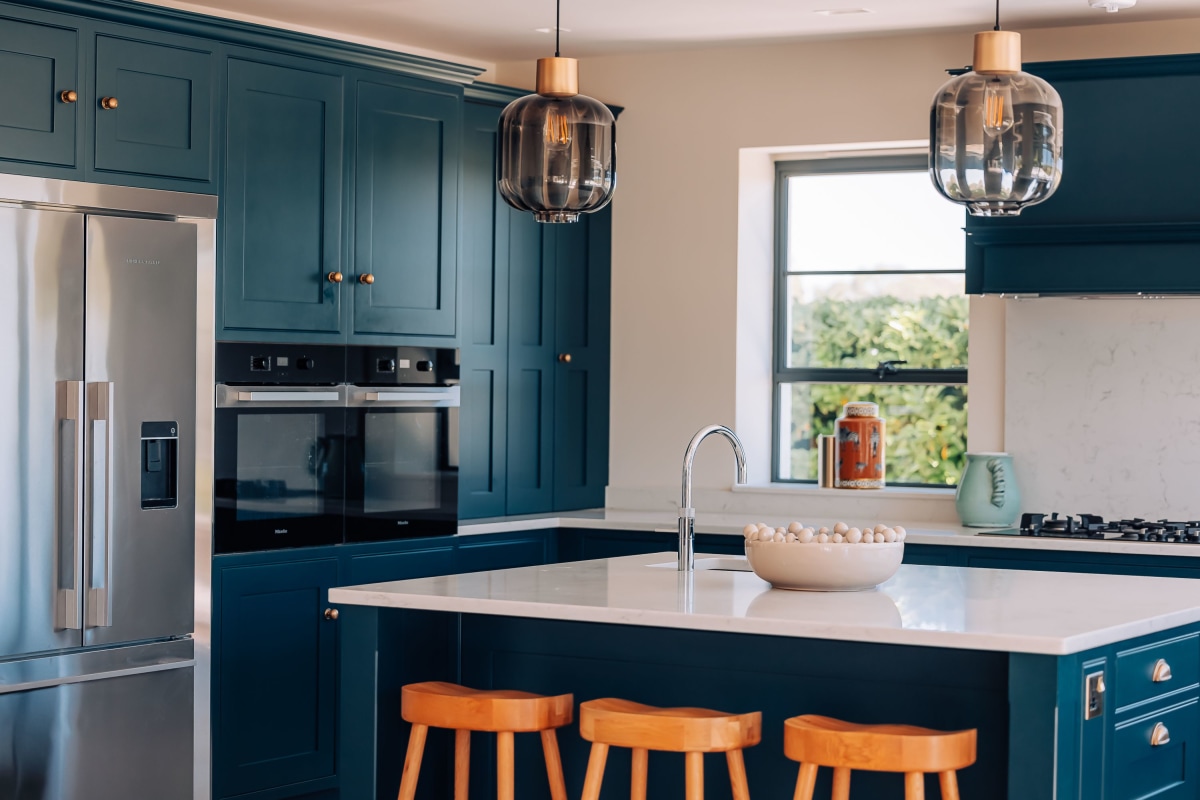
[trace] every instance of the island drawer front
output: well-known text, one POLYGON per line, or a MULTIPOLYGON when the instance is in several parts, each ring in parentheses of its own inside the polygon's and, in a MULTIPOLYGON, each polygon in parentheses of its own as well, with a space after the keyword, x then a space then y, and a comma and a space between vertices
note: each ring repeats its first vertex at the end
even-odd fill
POLYGON ((1105 796, 1110 800, 1136 800, 1153 797, 1157 800, 1195 800, 1200 790, 1200 734, 1200 701, 1194 698, 1180 704, 1119 724, 1114 731, 1113 750, 1112 793, 1105 796))
POLYGON ((1195 686, 1200 679, 1200 633, 1157 642, 1134 649, 1118 652, 1116 660, 1116 678, 1114 690, 1114 705, 1118 713, 1161 696, 1195 686))

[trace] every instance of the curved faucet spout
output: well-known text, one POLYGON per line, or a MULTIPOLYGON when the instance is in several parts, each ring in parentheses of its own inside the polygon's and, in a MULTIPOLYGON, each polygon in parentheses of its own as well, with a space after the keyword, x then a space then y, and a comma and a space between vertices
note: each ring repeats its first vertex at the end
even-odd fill
POLYGON ((694 568, 694 532, 695 510, 692 506, 692 478, 694 457, 701 442, 709 436, 715 434, 720 434, 728 440, 733 448, 737 464, 737 484, 742 485, 748 483, 748 472, 745 452, 741 441, 731 429, 722 425, 711 425, 703 428, 692 438, 685 452, 682 474, 682 495, 678 523, 679 539, 678 570, 691 572, 694 568))

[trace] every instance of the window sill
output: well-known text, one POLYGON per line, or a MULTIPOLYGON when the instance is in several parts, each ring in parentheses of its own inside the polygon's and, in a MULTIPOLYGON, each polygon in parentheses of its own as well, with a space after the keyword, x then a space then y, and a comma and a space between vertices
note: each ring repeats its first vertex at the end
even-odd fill
POLYGON ((864 499, 871 497, 891 499, 920 499, 937 500, 954 499, 956 492, 956 487, 886 487, 882 489, 843 489, 819 487, 813 484, 787 483, 778 482, 766 484, 733 485, 734 493, 749 493, 779 495, 823 497, 858 497, 864 499))

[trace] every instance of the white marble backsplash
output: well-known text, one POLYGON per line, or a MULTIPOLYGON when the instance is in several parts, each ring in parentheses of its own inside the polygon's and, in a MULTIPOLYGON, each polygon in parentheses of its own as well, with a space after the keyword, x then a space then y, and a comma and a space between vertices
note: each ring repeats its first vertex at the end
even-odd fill
POLYGON ((1107 517, 1130 516, 1200 519, 1200 299, 1046 299, 1008 302, 1006 320, 1005 448, 1013 454, 1025 510, 1096 513, 1107 517))

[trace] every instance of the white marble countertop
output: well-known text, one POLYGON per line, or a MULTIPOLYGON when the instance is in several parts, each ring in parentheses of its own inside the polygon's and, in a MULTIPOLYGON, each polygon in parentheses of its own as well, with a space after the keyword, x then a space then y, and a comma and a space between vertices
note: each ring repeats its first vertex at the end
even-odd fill
MULTIPOLYGON (((331 603, 794 637, 1056 655, 1074 653, 1200 621, 1200 581, 1181 579, 903 565, 892 579, 873 591, 845 593, 798 592, 773 589, 751 572, 701 568, 690 576, 675 571, 673 552, 464 574, 331 589, 331 603)), ((697 556, 697 566, 738 566, 739 558, 697 556)))
MULTIPOLYGON (((1100 553, 1116 553, 1128 555, 1200 557, 1200 545, 1165 543, 1081 540, 1012 536, 978 535, 982 529, 942 523, 885 519, 873 520, 846 519, 849 524, 873 523, 900 524, 907 529, 909 543, 959 546, 1100 553)), ((463 521, 459 527, 460 535, 523 531, 551 528, 621 530, 663 533, 664 548, 674 548, 677 519, 676 512, 636 511, 595 509, 540 515, 528 515, 463 521)), ((696 533, 740 536, 745 525, 751 522, 762 522, 774 526, 785 526, 793 520, 771 515, 760 518, 750 518, 744 515, 709 513, 697 509, 696 533)), ((826 525, 831 527, 838 519, 803 518, 798 521, 817 526, 826 525)))

